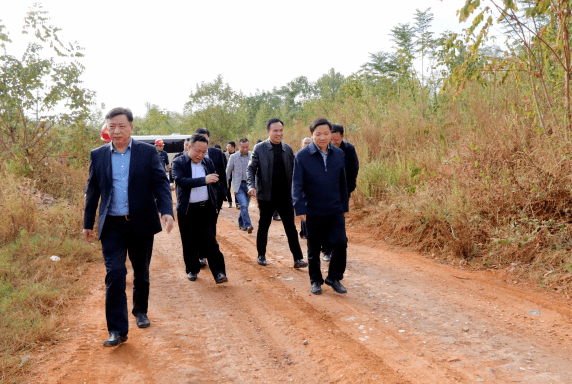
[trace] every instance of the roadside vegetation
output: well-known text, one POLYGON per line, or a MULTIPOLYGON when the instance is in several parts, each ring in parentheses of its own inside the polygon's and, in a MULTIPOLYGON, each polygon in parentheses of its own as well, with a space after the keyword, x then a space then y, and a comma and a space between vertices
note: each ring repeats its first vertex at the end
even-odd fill
POLYGON ((83 192, 87 177, 86 167, 89 159, 89 148, 95 147, 97 137, 90 123, 91 91, 82 88, 80 78, 83 68, 79 61, 81 48, 74 44, 63 44, 57 37, 57 28, 48 24, 46 13, 37 5, 25 18, 24 29, 31 37, 30 43, 20 58, 11 52, 9 36, 0 21, 0 175, 0 306, 0 383, 18 383, 26 381, 23 376, 33 368, 33 347, 56 342, 55 336, 62 326, 63 312, 81 292, 81 284, 77 283, 86 268, 99 257, 96 247, 85 242, 79 234, 82 226, 83 192))
POLYGON ((421 251, 457 265, 504 270, 517 281, 524 280, 557 290, 568 291, 572 275, 572 210, 572 186, 570 161, 572 128, 570 38, 570 4, 562 0, 479 1, 468 0, 458 14, 460 21, 467 23, 464 34, 444 32, 437 37, 433 32, 431 10, 417 10, 410 23, 400 24, 391 29, 392 50, 370 53, 371 60, 347 78, 332 69, 314 82, 301 75, 282 87, 248 96, 234 90, 219 76, 212 82, 199 83, 187 101, 185 113, 178 115, 149 104, 147 114, 136 122, 136 130, 141 133, 166 132, 190 132, 197 126, 207 126, 213 133, 212 138, 219 143, 247 135, 252 141, 264 137, 264 121, 273 115, 285 121, 287 140, 296 149, 314 118, 323 116, 346 127, 348 140, 356 145, 361 165, 358 188, 353 199, 353 220, 367 226, 382 239, 421 251))
MULTIPOLYGON (((512 281, 526 281, 567 294, 572 280, 572 169, 571 162, 572 108, 570 44, 571 5, 565 0, 467 1, 459 13, 460 21, 470 19, 463 34, 448 32, 434 35, 431 10, 418 10, 409 23, 396 25, 391 31, 392 50, 370 53, 370 60, 347 77, 332 69, 313 82, 301 75, 280 88, 248 95, 234 89, 219 76, 211 82, 198 84, 184 104, 184 113, 172 112, 150 103, 146 115, 135 117, 135 135, 189 133, 201 125, 210 129, 212 141, 220 144, 246 136, 252 141, 265 138, 265 121, 276 116, 286 123, 286 140, 297 150, 313 119, 323 116, 346 127, 346 138, 356 146, 361 166, 350 220, 368 229, 379 238, 426 253, 457 266, 504 270, 512 281)), ((34 41, 20 60, 8 53, 9 37, 0 22, 0 170, 4 180, 0 188, 0 343, 2 360, 0 381, 16 377, 30 366, 25 358, 34 345, 52 340, 67 302, 81 292, 76 281, 90 262, 99 258, 97 250, 79 239, 89 149, 97 146, 103 111, 92 106, 93 92, 81 87, 81 46, 60 43, 41 8, 34 8, 24 23, 34 41), (62 258, 58 263, 50 260, 51 254, 62 258)))

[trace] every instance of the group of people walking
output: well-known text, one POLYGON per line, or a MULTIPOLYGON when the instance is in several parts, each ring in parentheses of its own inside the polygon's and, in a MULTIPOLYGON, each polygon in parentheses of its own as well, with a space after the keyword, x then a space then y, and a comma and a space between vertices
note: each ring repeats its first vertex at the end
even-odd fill
MULTIPOLYGON (((283 141, 285 123, 273 117, 266 124, 267 139, 255 145, 251 152, 248 138, 239 139, 238 150, 226 157, 221 150, 209 146, 209 130, 200 127, 185 143, 185 151, 174 158, 170 166, 171 175, 176 187, 176 208, 187 278, 191 281, 196 281, 201 268, 208 264, 216 284, 227 282, 225 263, 216 238, 217 218, 225 199, 232 206, 230 190, 235 193, 235 202, 240 208, 238 228, 251 234, 254 229, 248 211, 251 198, 256 197, 260 214, 257 231, 257 263, 262 266, 267 266, 266 253, 269 227, 276 211, 282 220, 295 268, 309 267, 311 293, 320 294, 324 283, 340 294, 348 292, 341 282, 346 268, 347 250, 345 215, 349 209, 349 197, 355 186, 359 165, 354 147, 343 139, 343 127, 333 125, 326 119, 316 119, 310 126, 311 137, 303 138, 301 150, 295 155, 291 147, 283 141), (304 261, 295 223, 295 214, 302 220, 301 238, 307 238, 308 262, 304 261), (329 262, 328 274, 324 280, 320 268, 322 251, 329 262)), ((149 271, 154 235, 161 230, 161 219, 169 234, 174 224, 170 184, 165 172, 166 168, 158 150, 132 139, 133 115, 129 109, 115 108, 106 115, 110 143, 91 151, 85 205, 83 233, 87 242, 92 239, 97 208, 99 204, 98 232, 106 268, 106 316, 109 335, 103 346, 117 346, 127 340, 128 326, 126 287, 126 256, 130 258, 134 272, 132 313, 139 328, 151 325, 147 314, 149 291, 149 271)), ((236 148, 229 143, 228 150, 236 148)))

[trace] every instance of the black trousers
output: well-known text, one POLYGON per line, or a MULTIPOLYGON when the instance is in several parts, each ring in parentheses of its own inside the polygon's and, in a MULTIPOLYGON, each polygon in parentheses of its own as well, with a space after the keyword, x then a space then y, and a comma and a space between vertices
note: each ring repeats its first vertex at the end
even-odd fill
POLYGON ((140 313, 146 314, 148 310, 148 303, 150 282, 149 277, 149 268, 153 247, 154 235, 139 236, 134 233, 129 222, 123 217, 107 216, 101 236, 101 240, 106 274, 105 280, 106 286, 105 308, 108 331, 118 331, 120 335, 128 335, 128 314, 126 290, 126 258, 128 254, 134 271, 133 290, 133 307, 132 314, 136 315, 140 313))
MULTIPOLYGON (((227 202, 230 204, 232 204, 232 195, 231 190, 232 180, 232 176, 231 177, 228 181, 229 189, 228 187, 226 192, 227 196, 227 202)), ((235 203, 237 202, 235 196, 235 203)))
POLYGON ((322 284, 324 282, 320 268, 321 261, 320 254, 322 247, 327 243, 331 244, 333 252, 331 260, 329 264, 328 277, 332 280, 342 280, 345 271, 347 258, 347 241, 345 225, 345 218, 342 212, 324 216, 306 215, 306 224, 308 235, 307 243, 308 245, 308 257, 310 281, 322 284))
POLYGON ((301 260, 303 256, 299 241, 294 219, 294 210, 291 201, 287 198, 279 201, 264 201, 258 200, 258 204, 260 212, 259 225, 257 233, 257 250, 259 255, 266 255, 268 232, 270 226, 273 218, 274 211, 277 211, 281 218, 288 241, 290 250, 293 256, 294 260, 301 260))
POLYGON ((190 204, 187 213, 182 212, 178 212, 178 222, 182 243, 184 260, 187 274, 191 272, 198 274, 201 268, 199 258, 206 258, 210 269, 215 279, 219 272, 226 274, 224 255, 220 252, 219 245, 216 239, 216 226, 218 215, 215 208, 209 200, 204 205, 194 204, 190 204))
MULTIPOLYGON (((322 247, 322 252, 325 254, 329 254, 331 255, 333 251, 333 249, 332 245, 328 242, 326 240, 326 242, 322 247)), ((349 193, 348 197, 348 201, 350 197, 351 199, 351 193, 349 193)), ((305 226, 301 227, 304 228, 304 227, 305 226)))

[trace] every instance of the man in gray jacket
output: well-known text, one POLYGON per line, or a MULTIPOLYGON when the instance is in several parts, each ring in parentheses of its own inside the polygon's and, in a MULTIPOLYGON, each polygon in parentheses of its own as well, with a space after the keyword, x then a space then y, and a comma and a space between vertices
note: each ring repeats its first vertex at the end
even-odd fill
POLYGON ((282 220, 288 240, 289 246, 294 258, 294 268, 301 268, 309 265, 304 261, 294 220, 294 212, 292 202, 292 182, 294 155, 291 147, 283 142, 283 122, 274 117, 267 122, 266 129, 269 138, 255 146, 247 169, 248 194, 257 198, 260 214, 257 236, 258 263, 263 266, 267 265, 266 256, 266 251, 268 232, 272 219, 274 211, 277 210, 282 220))
POLYGON ((235 192, 235 199, 237 203, 237 206, 240 206, 240 214, 238 218, 239 229, 246 231, 250 234, 253 230, 248 210, 250 202, 250 195, 248 195, 247 176, 247 168, 252 152, 249 151, 249 141, 245 138, 241 138, 239 141, 239 151, 230 155, 226 170, 226 174, 227 180, 232 180, 230 188, 235 192))

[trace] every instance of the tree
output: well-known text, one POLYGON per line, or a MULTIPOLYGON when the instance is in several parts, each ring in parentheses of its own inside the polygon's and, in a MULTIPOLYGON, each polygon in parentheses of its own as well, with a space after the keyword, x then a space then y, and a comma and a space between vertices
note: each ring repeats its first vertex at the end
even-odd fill
POLYGON ((415 44, 417 51, 421 53, 421 61, 422 77, 421 84, 424 85, 424 59, 426 54, 432 52, 434 45, 433 32, 430 32, 429 29, 434 18, 434 15, 430 12, 431 8, 429 8, 424 11, 417 9, 414 17, 415 21, 415 31, 418 35, 415 44))
POLYGON ((241 108, 244 101, 244 97, 241 92, 235 92, 228 84, 223 82, 223 77, 219 74, 216 79, 210 83, 202 82, 199 86, 197 83, 196 90, 189 95, 189 100, 185 105, 185 111, 188 123, 193 125, 192 129, 202 126, 208 129, 211 133, 211 139, 216 142, 221 142, 227 138, 239 136, 245 133, 247 129, 246 124, 247 116, 241 108))
MULTIPOLYGON (((532 96, 534 100, 538 119, 544 129, 545 125, 541 108, 540 95, 537 91, 537 81, 540 82, 545 100, 556 124, 555 107, 550 97, 546 83, 555 75, 553 68, 558 68, 560 73, 557 75, 563 83, 564 93, 564 106, 565 132, 568 137, 572 132, 572 92, 570 79, 572 75, 572 63, 569 31, 572 14, 572 3, 568 0, 489 0, 491 6, 481 6, 480 0, 466 0, 465 5, 459 12, 461 21, 466 21, 474 12, 479 11, 467 31, 467 43, 471 43, 463 64, 460 68, 461 75, 466 74, 469 67, 480 59, 480 48, 488 37, 489 31, 494 21, 492 12, 496 12, 496 22, 504 24, 507 49, 503 58, 493 58, 487 61, 482 71, 493 72, 502 71, 506 73, 515 72, 525 72, 531 85, 532 96)), ((458 83, 462 84, 468 76, 461 76, 458 83)))
POLYGON ((77 42, 67 43, 61 41, 58 34, 61 30, 48 23, 47 12, 42 10, 41 5, 35 4, 26 15, 22 32, 32 38, 20 60, 9 53, 8 48, 11 41, 4 25, 0 24, 0 39, 2 51, 0 58, 0 152, 20 167, 18 171, 26 173, 55 150, 58 141, 53 139, 58 130, 64 135, 73 135, 82 121, 88 117, 94 93, 83 87, 80 78, 85 68, 79 61, 82 56, 82 49, 77 42))

